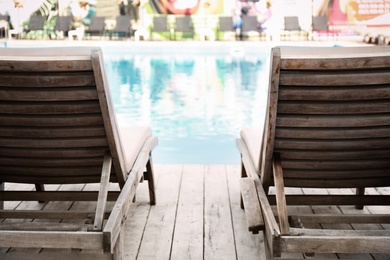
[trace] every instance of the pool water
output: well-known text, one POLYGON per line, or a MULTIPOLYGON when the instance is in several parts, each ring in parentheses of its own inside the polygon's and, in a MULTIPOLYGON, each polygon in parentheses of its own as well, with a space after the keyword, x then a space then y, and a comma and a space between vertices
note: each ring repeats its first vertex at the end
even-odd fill
POLYGON ((194 48, 188 49, 179 47, 168 50, 144 47, 144 48, 126 50, 104 49, 106 69, 117 116, 120 125, 149 125, 159 140, 159 144, 153 154, 155 163, 184 164, 235 164, 240 162, 240 157, 235 144, 241 128, 260 125, 263 117, 268 79, 268 51, 254 48, 221 47, 209 48, 194 48))

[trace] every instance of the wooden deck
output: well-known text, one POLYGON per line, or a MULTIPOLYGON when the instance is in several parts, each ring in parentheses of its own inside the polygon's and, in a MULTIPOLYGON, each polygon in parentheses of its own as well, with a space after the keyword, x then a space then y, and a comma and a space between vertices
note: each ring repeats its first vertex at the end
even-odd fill
MULTIPOLYGON (((240 166, 234 165, 155 165, 157 184, 157 205, 151 207, 148 203, 148 191, 145 183, 139 185, 135 206, 131 210, 126 226, 125 241, 126 259, 225 259, 267 259, 265 251, 262 245, 262 235, 253 235, 247 231, 245 215, 239 204, 239 186, 240 166)), ((48 203, 28 202, 5 202, 5 209, 20 209, 62 210, 65 208, 71 210, 87 210, 94 207, 93 203, 53 202, 48 203)), ((301 207, 289 207, 289 212, 314 213, 325 213, 330 212, 362 214, 384 213, 390 214, 390 207, 367 207, 363 210, 357 210, 352 206, 301 207)), ((51 250, 0 248, 0 259, 19 259, 20 254, 29 255, 31 259, 40 259, 44 256, 50 256, 51 250)), ((309 259, 390 259, 390 255, 370 254, 319 254, 309 259)), ((96 185, 74 185, 68 186, 49 185, 48 190, 59 189, 63 190, 96 189, 96 185)), ((335 193, 341 191, 329 190, 290 189, 290 192, 307 193, 335 193)), ((367 192, 375 194, 390 194, 390 187, 380 189, 368 189, 367 192)), ((11 184, 6 184, 6 189, 26 188, 33 189, 33 185, 11 184)), ((306 259, 303 254, 284 254, 281 259, 306 259)), ((366 229, 377 228, 377 225, 350 225, 350 229, 366 229)), ((72 259, 88 259, 78 252, 72 252, 72 259)), ((325 226, 327 228, 338 228, 337 224, 325 226)), ((383 225, 379 228, 390 229, 390 225, 383 225)), ((341 192, 353 192, 347 189, 341 192)), ((57 257, 49 259, 63 259, 57 257)))

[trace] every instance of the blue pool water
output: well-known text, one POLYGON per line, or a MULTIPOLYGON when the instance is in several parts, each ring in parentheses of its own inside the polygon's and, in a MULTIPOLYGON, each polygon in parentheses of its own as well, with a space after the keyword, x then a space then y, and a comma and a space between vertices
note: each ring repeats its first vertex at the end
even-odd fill
POLYGON ((240 157, 235 144, 235 139, 239 136, 239 132, 242 127, 260 125, 263 117, 268 79, 268 61, 269 51, 255 47, 219 46, 171 47, 167 48, 145 47, 130 48, 125 50, 109 48, 104 50, 106 67, 119 124, 124 125, 150 125, 154 133, 159 139, 159 144, 154 153, 154 162, 158 163, 181 164, 235 164, 240 162, 240 157))

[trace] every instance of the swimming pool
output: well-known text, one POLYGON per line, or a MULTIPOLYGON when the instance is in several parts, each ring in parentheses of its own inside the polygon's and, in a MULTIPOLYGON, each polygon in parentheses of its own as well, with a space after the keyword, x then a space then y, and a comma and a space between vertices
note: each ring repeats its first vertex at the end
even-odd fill
POLYGON ((104 48, 106 71, 108 75, 117 116, 120 125, 151 125, 154 135, 159 137, 159 144, 154 153, 154 161, 158 163, 181 164, 234 164, 239 163, 240 157, 235 144, 235 140, 239 135, 240 128, 260 125, 263 117, 268 83, 268 66, 269 48, 253 45, 227 45, 203 46, 198 44, 193 46, 183 45, 138 46, 130 48, 104 48))

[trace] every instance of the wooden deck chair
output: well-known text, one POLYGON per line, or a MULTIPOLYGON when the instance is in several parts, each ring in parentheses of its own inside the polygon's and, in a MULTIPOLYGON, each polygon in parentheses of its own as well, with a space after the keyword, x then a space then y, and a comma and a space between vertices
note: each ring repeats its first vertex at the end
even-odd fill
POLYGON ((163 16, 154 16, 153 19, 153 24, 151 28, 150 29, 150 37, 153 41, 153 34, 157 32, 158 33, 165 33, 167 38, 171 40, 170 29, 168 24, 168 20, 166 15, 161 15, 163 16))
POLYGON ((48 211, 0 210, 0 219, 30 219, 30 221, 14 225, 10 222, 0 222, 0 247, 31 248, 66 248, 92 250, 103 256, 116 259, 122 259, 122 244, 124 221, 131 206, 139 181, 144 177, 148 182, 151 205, 155 205, 154 183, 151 156, 151 151, 157 144, 157 138, 152 136, 151 129, 147 127, 121 129, 117 124, 105 70, 102 52, 99 48, 72 47, 64 48, 14 48, 0 48, 0 183, 29 183, 41 186, 48 184, 57 184, 98 183, 99 191, 31 191, 26 190, 14 191, 0 191, 0 201, 96 201, 96 208, 95 212, 65 211, 58 212, 48 211), (116 203, 111 210, 106 205, 109 200, 116 203), (65 219, 61 223, 51 222, 53 218, 65 219), (116 191, 108 188, 110 183, 116 184, 116 191))
POLYGON ((288 214, 288 205, 390 205, 390 195, 365 195, 364 188, 390 186, 390 47, 346 47, 340 48, 322 47, 276 47, 272 49, 267 109, 263 129, 243 129, 237 143, 242 159, 242 175, 241 184, 243 201, 250 230, 256 233, 264 229, 268 249, 276 256, 284 252, 321 253, 390 253, 390 230, 331 230, 308 228, 308 223, 390 223, 390 215, 346 215, 342 214, 300 216, 288 214), (314 188, 356 188, 356 195, 286 195, 285 187, 314 188), (274 186, 274 196, 270 196, 270 186, 274 186), (276 204, 277 213, 273 213, 271 206, 276 204))

